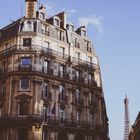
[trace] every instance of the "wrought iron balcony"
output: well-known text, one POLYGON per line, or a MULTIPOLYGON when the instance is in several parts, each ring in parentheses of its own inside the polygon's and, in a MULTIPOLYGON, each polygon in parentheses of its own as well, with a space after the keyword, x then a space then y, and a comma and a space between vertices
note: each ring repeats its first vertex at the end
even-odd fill
POLYGON ((78 120, 74 119, 66 118, 51 116, 49 118, 48 116, 46 122, 43 122, 43 125, 48 126, 60 127, 71 128, 77 128, 84 129, 89 131, 91 130, 92 132, 96 130, 96 132, 99 128, 100 130, 102 126, 101 125, 97 125, 95 121, 94 125, 93 122, 88 121, 90 120, 78 120))
POLYGON ((11 46, 11 47, 2 51, 0 51, 0 57, 4 57, 10 54, 15 52, 17 48, 16 46, 11 46))
POLYGON ((0 124, 15 124, 13 125, 20 124, 28 124, 41 123, 42 121, 42 115, 38 114, 34 114, 24 115, 10 114, 11 115, 8 114, 6 115, 4 115, 0 117, 0 124))
POLYGON ((27 70, 27 72, 32 70, 32 65, 19 65, 19 66, 18 70, 21 71, 26 72, 27 70))
POLYGON ((78 65, 78 66, 82 66, 88 68, 92 70, 96 69, 99 70, 99 66, 98 65, 88 61, 74 57, 72 58, 72 62, 78 65))

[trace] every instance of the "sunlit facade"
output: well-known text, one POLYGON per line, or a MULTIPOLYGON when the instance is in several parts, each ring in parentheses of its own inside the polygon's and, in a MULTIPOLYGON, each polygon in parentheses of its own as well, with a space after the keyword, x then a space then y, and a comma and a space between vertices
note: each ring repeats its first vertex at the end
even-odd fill
POLYGON ((50 18, 47 18, 45 7, 43 5, 36 11, 37 0, 26 0, 26 15, 18 20, 5 27, 0 30, 0 139, 3 140, 109 140, 108 131, 108 121, 103 91, 102 86, 100 69, 97 55, 96 54, 92 43, 88 38, 86 28, 83 26, 75 30, 74 25, 66 22, 66 16, 65 12, 60 13, 50 18))

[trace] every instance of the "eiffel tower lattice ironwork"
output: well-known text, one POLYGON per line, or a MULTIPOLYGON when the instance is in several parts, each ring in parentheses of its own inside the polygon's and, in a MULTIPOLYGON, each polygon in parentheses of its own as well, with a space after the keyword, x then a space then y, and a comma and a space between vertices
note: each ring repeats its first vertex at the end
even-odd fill
POLYGON ((124 140, 129 140, 129 132, 130 124, 129 111, 129 106, 128 108, 129 101, 127 97, 127 95, 124 100, 125 110, 125 117, 124 130, 124 140))

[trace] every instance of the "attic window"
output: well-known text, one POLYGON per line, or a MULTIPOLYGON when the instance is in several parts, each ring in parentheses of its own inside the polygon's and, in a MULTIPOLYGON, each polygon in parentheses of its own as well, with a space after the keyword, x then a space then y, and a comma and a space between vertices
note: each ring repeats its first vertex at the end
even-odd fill
POLYGON ((82 36, 86 37, 86 31, 84 30, 82 30, 81 33, 82 36))
POLYGON ((54 21, 54 25, 56 26, 60 26, 60 20, 55 18, 54 21))
POLYGON ((70 25, 69 29, 70 31, 74 31, 74 26, 72 25, 70 25))
POLYGON ((40 14, 40 18, 44 20, 45 18, 45 14, 41 12, 40 14))
POLYGON ((71 24, 67 24, 67 29, 70 31, 74 31, 74 26, 71 24))

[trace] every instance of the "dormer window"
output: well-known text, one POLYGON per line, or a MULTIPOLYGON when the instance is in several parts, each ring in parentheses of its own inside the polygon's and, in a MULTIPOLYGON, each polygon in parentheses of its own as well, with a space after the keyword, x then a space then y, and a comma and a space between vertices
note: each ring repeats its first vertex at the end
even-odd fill
POLYGON ((41 6, 37 12, 37 17, 42 20, 45 20, 46 18, 46 7, 43 5, 41 5, 41 6))
POLYGON ((82 26, 75 31, 80 35, 84 37, 87 37, 87 34, 85 26, 82 26))
POLYGON ((67 24, 67 30, 68 30, 72 32, 74 31, 74 26, 71 24, 67 24))
POLYGON ((45 19, 45 14, 41 12, 40 13, 40 19, 46 20, 45 19))
POLYGON ((60 19, 56 18, 54 18, 54 25, 58 27, 60 27, 60 19))
POLYGON ((86 36, 86 31, 84 30, 81 31, 81 36, 82 36, 86 37, 87 35, 86 36))

